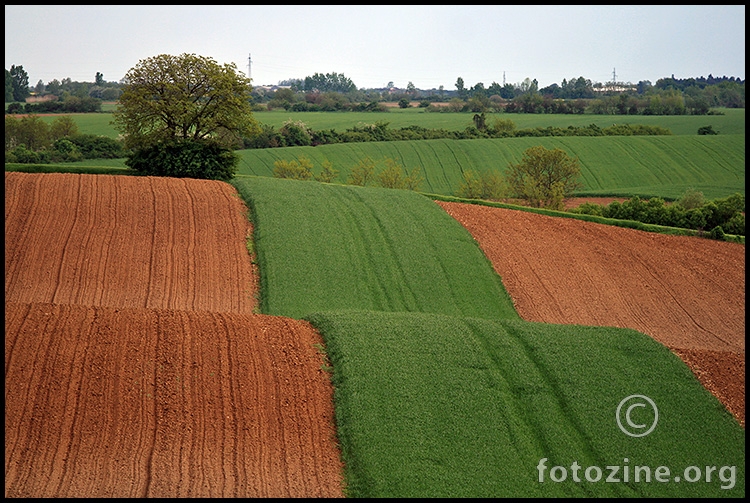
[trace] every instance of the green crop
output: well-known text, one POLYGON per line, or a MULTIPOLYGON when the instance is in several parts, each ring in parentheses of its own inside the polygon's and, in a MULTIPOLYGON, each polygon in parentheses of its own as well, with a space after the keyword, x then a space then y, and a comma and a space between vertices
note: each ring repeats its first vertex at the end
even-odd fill
POLYGON ((470 234, 435 203, 413 191, 326 184, 317 182, 257 177, 240 177, 231 182, 252 209, 255 227, 255 241, 261 278, 261 312, 298 318, 315 311, 335 310, 416 311, 493 318, 519 318, 501 280, 470 234))
MULTIPOLYGON (((332 365, 338 431, 350 497, 744 497, 744 429, 696 379, 685 364, 665 347, 644 334, 627 329, 540 324, 513 320, 484 320, 419 313, 312 313, 307 319, 322 332, 332 365), (620 401, 632 395, 646 395, 656 404, 659 416, 653 433, 640 438, 630 437, 618 427, 616 414, 620 401), (641 482, 635 482, 635 466, 648 466, 653 473, 660 465, 673 470, 669 482, 645 481, 645 472, 640 472, 641 482), (682 477, 686 467, 699 467, 702 480, 673 482, 673 476, 682 477), (629 483, 624 482, 624 467, 618 472, 619 483, 605 481, 612 465, 629 467, 629 483), (587 481, 585 469, 598 466, 604 474, 599 482, 587 481), (547 457, 543 483, 539 481, 539 461, 547 457), (555 466, 567 467, 567 479, 560 483, 561 471, 549 472, 555 466), (582 467, 575 482, 571 466, 575 462, 582 467), (715 467, 710 484, 706 479, 706 467, 715 467), (734 467, 734 481, 728 468, 719 473, 721 467, 734 467)), ((633 416, 631 420, 646 423, 645 416, 633 416)))

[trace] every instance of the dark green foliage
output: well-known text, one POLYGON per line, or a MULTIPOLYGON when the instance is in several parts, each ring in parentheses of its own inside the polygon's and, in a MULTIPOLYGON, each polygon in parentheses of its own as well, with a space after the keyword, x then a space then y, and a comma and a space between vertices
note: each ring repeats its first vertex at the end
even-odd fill
POLYGON ((243 137, 243 146, 247 149, 261 149, 279 147, 286 147, 286 142, 284 136, 279 132, 275 130, 274 126, 267 124, 261 124, 259 128, 254 135, 247 137, 243 137))
POLYGON ((668 206, 662 198, 651 198, 645 201, 636 196, 622 203, 615 201, 605 206, 588 203, 582 205, 571 211, 578 214, 599 215, 606 218, 622 220, 629 220, 651 224, 697 230, 715 229, 719 227, 722 231, 733 235, 744 236, 745 230, 745 202, 744 195, 737 193, 722 199, 704 202, 702 193, 690 189, 676 202, 668 206))
POLYGON ((713 130, 713 127, 710 125, 706 126, 704 126, 699 128, 697 132, 698 135, 714 135, 718 134, 718 132, 713 130))
POLYGON ((62 101, 45 101, 37 103, 26 103, 24 106, 24 113, 88 113, 101 112, 102 100, 90 97, 69 96, 62 101))
MULTIPOLYGON (((333 128, 317 132, 300 121, 294 122, 288 120, 277 134, 271 126, 265 124, 251 137, 243 139, 244 148, 264 148, 362 142, 442 139, 468 139, 491 138, 529 137, 590 136, 650 136, 673 135, 669 129, 655 125, 625 124, 602 128, 594 124, 583 127, 572 126, 564 127, 541 127, 517 129, 511 120, 497 120, 491 125, 487 125, 485 113, 473 115, 473 123, 464 129, 455 131, 439 128, 428 128, 417 125, 404 126, 398 129, 388 129, 388 122, 379 121, 374 124, 362 124, 348 128, 344 132, 338 133, 333 128)), ((408 100, 404 99, 400 103, 408 106, 408 100)))
POLYGON ((44 162, 42 158, 43 156, 36 152, 28 149, 23 143, 10 151, 6 151, 5 156, 5 163, 11 163, 32 164, 44 162))
POLYGON ((293 121, 289 120, 281 127, 279 131, 283 138, 286 146, 309 146, 312 142, 309 128, 301 121, 293 121))
POLYGON ((24 113, 24 108, 23 104, 16 102, 14 102, 9 105, 8 104, 7 113, 10 114, 19 114, 24 113))
POLYGON ((201 142, 190 140, 174 140, 168 143, 157 143, 149 147, 138 150, 128 157, 125 163, 128 167, 145 175, 207 179, 228 180, 232 178, 236 172, 239 159, 230 149, 214 143, 201 142))
POLYGON ((725 235, 724 231, 721 226, 715 226, 709 233, 709 237, 712 239, 719 240, 721 241, 725 240, 725 235))
POLYGON ((68 137, 68 140, 76 146, 83 159, 113 159, 125 157, 126 153, 121 142, 115 139, 103 136, 88 134, 78 134, 68 137))

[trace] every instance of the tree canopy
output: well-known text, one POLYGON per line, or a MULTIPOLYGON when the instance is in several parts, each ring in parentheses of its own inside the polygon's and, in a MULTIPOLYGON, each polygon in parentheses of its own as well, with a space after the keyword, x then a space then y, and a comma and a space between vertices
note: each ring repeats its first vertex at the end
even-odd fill
POLYGON ((578 159, 569 157, 564 150, 557 148, 549 150, 542 146, 536 146, 528 149, 524 152, 521 162, 517 164, 510 164, 506 173, 507 182, 516 196, 525 199, 533 206, 537 207, 541 206, 556 209, 562 209, 563 198, 571 197, 573 191, 583 186, 579 181, 580 173, 580 167, 578 159))
POLYGON ((22 65, 12 65, 9 71, 6 69, 6 84, 5 101, 24 102, 26 97, 30 96, 29 83, 29 78, 27 72, 24 70, 22 65))
POLYGON ((113 114, 115 127, 123 134, 127 148, 145 148, 159 143, 185 140, 214 142, 225 147, 240 145, 242 137, 253 133, 259 127, 252 115, 250 97, 251 90, 250 79, 238 73, 235 63, 220 65, 212 58, 188 54, 177 56, 163 54, 142 60, 124 76, 124 87, 117 110, 113 114))

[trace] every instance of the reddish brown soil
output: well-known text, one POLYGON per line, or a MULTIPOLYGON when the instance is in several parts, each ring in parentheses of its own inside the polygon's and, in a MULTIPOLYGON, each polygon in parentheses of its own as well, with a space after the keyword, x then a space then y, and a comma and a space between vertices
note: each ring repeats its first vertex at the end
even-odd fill
POLYGON ((341 462, 333 424, 333 390, 315 345, 323 341, 309 324, 288 318, 253 315, 257 281, 244 241, 250 230, 245 207, 230 184, 214 181, 98 175, 5 173, 5 497, 228 497, 265 496, 270 497, 343 496, 341 462))
POLYGON ((459 203, 437 202, 469 230, 493 264, 523 319, 538 322, 631 328, 649 335, 681 356, 705 386, 716 395, 744 427, 745 279, 745 245, 691 237, 671 236, 521 211, 459 203))
POLYGON ((342 497, 340 456, 335 441, 332 398, 328 374, 321 369, 322 359, 313 345, 323 341, 308 323, 281 317, 246 314, 7 302, 5 324, 5 497, 342 497))
POLYGON ((125 308, 136 307, 250 313, 255 306, 255 277, 243 237, 251 231, 245 207, 230 184, 216 181, 151 177, 129 177, 112 175, 44 174, 5 173, 5 300, 22 303, 39 302, 125 308))

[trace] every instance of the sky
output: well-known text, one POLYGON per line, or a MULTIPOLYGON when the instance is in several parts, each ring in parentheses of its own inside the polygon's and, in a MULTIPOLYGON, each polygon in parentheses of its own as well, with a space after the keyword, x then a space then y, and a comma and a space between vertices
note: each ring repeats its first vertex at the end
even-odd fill
POLYGON ((528 5, 383 5, 175 5, 5 5, 5 69, 21 65, 28 75, 30 87, 56 79, 93 83, 97 71, 103 74, 105 81, 119 81, 140 61, 157 55, 190 53, 214 59, 218 64, 234 63, 238 71, 250 76, 254 85, 274 85, 286 79, 300 79, 317 74, 342 73, 359 88, 383 88, 390 82, 403 89, 411 82, 416 88, 455 90, 459 76, 467 89, 481 82, 487 88, 494 82, 516 84, 536 79, 540 88, 583 77, 594 83, 656 81, 661 78, 720 77, 745 78, 745 5, 528 5))

